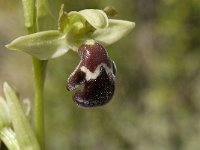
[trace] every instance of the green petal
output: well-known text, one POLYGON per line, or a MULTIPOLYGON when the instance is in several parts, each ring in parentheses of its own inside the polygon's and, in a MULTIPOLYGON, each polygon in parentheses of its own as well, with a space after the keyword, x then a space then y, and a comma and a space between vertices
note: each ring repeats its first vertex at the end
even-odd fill
POLYGON ((63 33, 66 31, 67 31, 67 29, 69 26, 69 20, 67 12, 64 11, 64 4, 62 4, 59 12, 58 26, 58 30, 63 33))
POLYGON ((115 16, 119 13, 115 10, 115 8, 111 6, 107 6, 102 10, 109 16, 115 16))
POLYGON ((101 10, 95 9, 84 9, 86 10, 82 10, 78 12, 73 11, 69 13, 69 16, 73 15, 77 16, 78 19, 78 15, 82 16, 88 23, 96 29, 100 29, 105 28, 108 26, 108 18, 105 12, 101 10))
POLYGON ((36 138, 34 133, 27 119, 19 102, 19 100, 14 90, 6 83, 4 83, 3 89, 8 105, 9 110, 11 115, 10 115, 13 127, 16 134, 17 140, 22 150, 40 150, 39 145, 36 138))
POLYGON ((22 36, 16 39, 6 46, 8 49, 22 51, 27 53, 37 58, 42 60, 46 60, 51 58, 55 58, 60 56, 66 53, 69 49, 66 43, 65 38, 66 35, 62 34, 59 32, 55 30, 51 30, 49 31, 45 31, 32 34, 24 36, 22 36))
POLYGON ((109 26, 107 28, 103 29, 99 29, 94 32, 94 33, 90 36, 94 39, 106 46, 106 45, 110 45, 110 44, 114 43, 119 40, 123 37, 127 35, 135 26, 135 24, 134 22, 119 20, 109 19, 109 26))

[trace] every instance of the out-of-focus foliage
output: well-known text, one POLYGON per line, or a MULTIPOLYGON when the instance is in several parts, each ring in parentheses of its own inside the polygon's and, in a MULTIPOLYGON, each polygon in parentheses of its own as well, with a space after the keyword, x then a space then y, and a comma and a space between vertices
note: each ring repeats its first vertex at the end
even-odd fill
MULTIPOLYGON (((51 60, 48 65, 47 81, 45 86, 46 132, 47 150, 54 150, 58 149, 83 150, 93 149, 98 150, 187 150, 199 150, 200 146, 199 142, 200 136, 200 34, 200 0, 194 0, 110 0, 94 1, 88 0, 67 1, 61 0, 50 0, 50 6, 54 16, 58 18, 58 13, 61 3, 65 3, 67 11, 89 8, 103 8, 108 5, 115 7, 118 12, 117 19, 124 19, 136 22, 136 27, 134 31, 125 38, 113 45, 107 48, 110 56, 116 62, 117 68, 117 83, 115 95, 110 103, 104 107, 92 109, 82 109, 77 107, 71 98, 72 92, 68 92, 65 88, 65 83, 69 75, 73 70, 79 61, 78 55, 71 51, 65 55, 57 59, 51 60)), ((11 51, 6 51, 3 46, 18 36, 26 34, 24 26, 22 8, 20 1, 6 0, 0 0, 0 83, 6 80, 14 84, 22 93, 22 97, 33 97, 32 85, 31 58, 27 55, 11 51)))

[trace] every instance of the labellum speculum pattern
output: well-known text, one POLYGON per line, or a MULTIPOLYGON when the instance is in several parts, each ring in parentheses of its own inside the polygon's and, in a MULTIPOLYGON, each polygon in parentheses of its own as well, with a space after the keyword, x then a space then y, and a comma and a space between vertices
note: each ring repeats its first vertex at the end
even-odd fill
POLYGON ((90 40, 85 43, 79 47, 78 52, 81 58, 81 60, 79 64, 76 68, 74 72, 72 73, 68 79, 67 84, 67 89, 69 90, 73 90, 77 88, 78 86, 83 85, 83 89, 81 90, 76 91, 74 95, 73 94, 73 99, 79 106, 86 107, 92 107, 101 106, 109 102, 111 99, 114 93, 115 87, 115 78, 116 70, 114 62, 109 58, 106 50, 103 46, 96 42, 92 40, 90 40))

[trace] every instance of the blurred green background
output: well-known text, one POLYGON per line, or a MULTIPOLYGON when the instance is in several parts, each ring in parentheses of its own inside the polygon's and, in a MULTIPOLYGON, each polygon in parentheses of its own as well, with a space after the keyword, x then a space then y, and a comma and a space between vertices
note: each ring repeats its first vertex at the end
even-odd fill
MULTIPOLYGON (((86 109, 78 108, 71 98, 73 92, 68 92, 65 88, 65 83, 69 75, 77 65, 79 61, 79 56, 75 53, 71 51, 59 58, 50 60, 47 70, 47 78, 45 86, 45 98, 46 134, 47 150, 153 150, 200 150, 200 42, 200 0, 100 0, 55 0, 50 0, 49 2, 52 12, 56 19, 61 3, 65 3, 67 11, 91 8, 101 9, 108 5, 115 7, 119 13, 117 18, 136 22, 136 27, 132 33, 115 44, 107 48, 110 56, 116 62, 117 70, 116 91, 112 101, 107 105, 103 107, 92 109, 86 109)), ((16 87, 21 94, 22 99, 28 97, 33 100, 32 70, 31 57, 23 53, 5 50, 4 45, 8 43, 17 37, 26 34, 24 24, 22 8, 20 0, 0 0, 0 85, 7 81, 16 87)), ((2 87, 0 93, 2 96, 2 87)))

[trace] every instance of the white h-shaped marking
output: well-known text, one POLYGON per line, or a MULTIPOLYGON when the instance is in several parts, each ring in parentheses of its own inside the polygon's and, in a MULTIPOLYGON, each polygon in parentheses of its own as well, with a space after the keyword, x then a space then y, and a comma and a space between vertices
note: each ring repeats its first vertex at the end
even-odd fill
POLYGON ((84 72, 86 75, 86 80, 88 81, 92 79, 95 79, 99 76, 100 72, 100 67, 103 66, 107 74, 112 73, 112 67, 110 68, 106 65, 108 64, 102 63, 99 65, 98 65, 94 72, 92 72, 87 68, 84 66, 83 66, 80 68, 82 72, 84 72))

